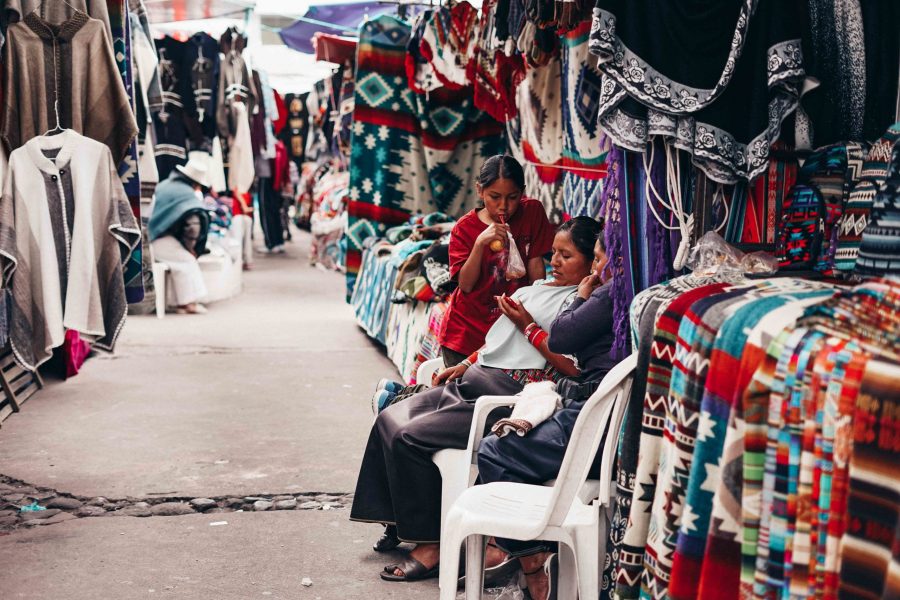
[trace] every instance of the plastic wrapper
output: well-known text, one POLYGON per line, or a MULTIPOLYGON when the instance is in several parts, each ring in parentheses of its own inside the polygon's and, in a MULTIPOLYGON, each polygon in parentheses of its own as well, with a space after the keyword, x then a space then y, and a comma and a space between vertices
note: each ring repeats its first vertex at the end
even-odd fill
POLYGON ((766 252, 759 251, 745 254, 741 260, 742 272, 750 274, 773 274, 778 271, 778 260, 771 254, 766 252))
POLYGON ((691 249, 687 265, 695 275, 704 276, 732 272, 738 274, 772 274, 778 270, 778 263, 774 256, 765 252, 754 252, 746 254, 728 243, 716 232, 710 231, 703 235, 700 239, 691 249))
POLYGON ((509 244, 509 253, 505 276, 507 280, 511 281, 521 279, 527 275, 526 267, 513 238, 508 232, 509 244))

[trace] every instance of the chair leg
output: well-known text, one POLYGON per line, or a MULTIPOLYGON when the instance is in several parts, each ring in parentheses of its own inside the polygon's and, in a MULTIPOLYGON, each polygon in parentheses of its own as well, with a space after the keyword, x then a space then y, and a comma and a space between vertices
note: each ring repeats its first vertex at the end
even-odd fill
POLYGON ((163 318, 165 315, 166 303, 166 270, 158 268, 157 269, 155 264, 153 270, 155 294, 155 306, 157 318, 163 318))
POLYGON ((583 599, 588 598, 592 599, 597 597, 599 588, 600 557, 598 539, 598 527, 596 523, 593 527, 585 527, 575 532, 575 556, 577 567, 577 577, 579 597, 583 599))
MULTIPOLYGON (((575 600, 577 597, 578 587, 577 583, 579 574, 578 572, 575 553, 572 547, 560 541, 558 550, 559 568, 557 586, 557 600, 575 600)), ((587 600, 594 600, 591 596, 587 600)))
POLYGON ((440 553, 439 576, 440 600, 456 600, 460 557, 460 547, 465 538, 444 534, 441 536, 440 553))
POLYGON ((484 568, 485 550, 487 538, 482 535, 471 535, 467 538, 466 545, 466 577, 465 582, 466 600, 480 600, 482 597, 482 593, 484 581, 484 568))

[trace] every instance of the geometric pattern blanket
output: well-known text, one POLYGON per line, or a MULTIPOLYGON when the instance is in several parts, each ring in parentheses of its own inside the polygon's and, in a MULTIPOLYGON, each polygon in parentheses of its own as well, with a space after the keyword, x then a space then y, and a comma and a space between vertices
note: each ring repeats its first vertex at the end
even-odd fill
POLYGON ((483 159, 506 150, 501 125, 474 106, 471 85, 460 90, 437 89, 426 95, 416 94, 409 86, 404 63, 412 26, 392 16, 383 15, 362 24, 358 46, 355 100, 351 137, 347 280, 348 297, 352 292, 360 265, 363 243, 367 237, 383 235, 388 227, 407 221, 411 214, 439 211, 457 217, 477 204, 474 181, 483 159))

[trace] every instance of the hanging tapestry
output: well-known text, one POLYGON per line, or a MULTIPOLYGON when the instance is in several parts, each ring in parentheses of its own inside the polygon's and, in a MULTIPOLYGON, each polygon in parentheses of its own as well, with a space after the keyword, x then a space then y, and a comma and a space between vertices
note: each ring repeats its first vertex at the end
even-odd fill
POLYGON ((524 166, 526 178, 526 195, 541 201, 552 223, 559 224, 564 220, 562 155, 563 149, 563 117, 561 104, 562 88, 560 68, 561 64, 557 58, 543 66, 530 68, 516 92, 517 119, 509 123, 510 143, 514 157, 524 166))
POLYGON ((475 105, 486 112, 498 121, 505 122, 517 115, 516 94, 517 89, 526 75, 524 62, 520 53, 509 57, 501 48, 502 44, 497 37, 495 25, 496 20, 497 0, 487 0, 482 7, 482 15, 478 38, 471 66, 475 105))
MULTIPOLYGON (((124 0, 107 0, 107 4, 113 41, 113 52, 128 95, 134 107, 133 63, 132 59, 131 44, 125 41, 131 39, 130 22, 124 0)), ((141 223, 141 187, 138 170, 137 136, 130 146, 125 158, 119 167, 118 172, 121 179, 133 213, 137 222, 141 223)), ((142 269, 142 249, 140 244, 131 254, 123 269, 124 273, 126 298, 129 304, 140 302, 144 296, 142 269)))
POLYGON ((433 11, 425 26, 420 46, 420 53, 431 65, 438 80, 448 89, 460 89, 471 85, 469 65, 474 55, 479 21, 477 9, 464 0, 449 8, 441 7, 433 11))
POLYGON ((441 212, 458 217, 478 203, 473 179, 485 158, 505 151, 505 141, 500 124, 474 106, 471 87, 458 90, 438 89, 425 96, 416 94, 409 88, 405 68, 406 49, 412 27, 396 18, 384 15, 363 24, 358 48, 355 105, 351 129, 350 188, 347 266, 348 296, 352 291, 360 263, 362 244, 366 237, 383 234, 388 226, 405 222, 412 213, 441 212))
POLYGON ((599 67, 603 74, 603 91, 599 104, 600 124, 615 144, 637 152, 643 151, 650 136, 661 136, 692 155, 694 163, 716 182, 732 184, 741 179, 751 180, 768 167, 769 146, 779 137, 782 120, 796 109, 805 79, 800 27, 803 22, 800 3, 748 0, 704 3, 695 10, 684 10, 681 0, 598 0, 594 13, 590 50, 600 57, 599 67))
POLYGON ((586 216, 596 217, 599 213, 599 206, 603 180, 606 176, 606 159, 610 144, 602 134, 598 122, 601 93, 602 76, 597 66, 597 58, 590 54, 588 42, 591 24, 586 21, 561 36, 562 90, 562 121, 565 125, 565 134, 563 142, 563 163, 565 170, 564 194, 565 202, 564 209, 567 217, 586 216))
POLYGON ((880 276, 900 276, 900 144, 895 143, 887 175, 874 200, 870 219, 862 235, 857 262, 854 273, 863 277, 880 276))

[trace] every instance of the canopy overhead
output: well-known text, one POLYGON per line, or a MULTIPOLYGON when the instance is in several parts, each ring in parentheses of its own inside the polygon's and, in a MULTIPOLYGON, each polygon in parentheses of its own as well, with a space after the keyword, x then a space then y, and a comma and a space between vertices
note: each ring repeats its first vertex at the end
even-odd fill
POLYGON ((382 14, 396 12, 398 6, 389 4, 383 4, 376 1, 365 1, 361 2, 349 2, 334 4, 323 4, 311 6, 303 18, 280 32, 281 38, 287 46, 304 53, 314 53, 312 41, 313 36, 319 32, 335 36, 345 35, 356 32, 365 19, 373 18, 382 14))
POLYGON ((245 11, 254 9, 257 0, 144 0, 150 23, 169 23, 179 21, 185 21, 226 17, 240 17, 245 11))

